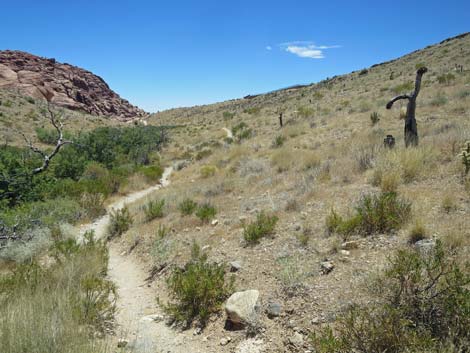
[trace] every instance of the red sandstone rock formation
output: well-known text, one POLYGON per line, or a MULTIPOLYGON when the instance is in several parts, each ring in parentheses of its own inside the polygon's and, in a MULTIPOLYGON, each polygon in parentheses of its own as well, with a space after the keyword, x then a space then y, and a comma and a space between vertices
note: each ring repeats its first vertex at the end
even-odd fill
POLYGON ((95 115, 113 116, 123 120, 130 120, 134 118, 145 116, 147 113, 141 109, 132 105, 109 88, 105 81, 100 77, 86 70, 64 63, 59 63, 52 59, 43 58, 25 52, 5 50, 0 52, 0 88, 17 89, 21 94, 48 101, 62 107, 74 110, 80 110, 95 115))

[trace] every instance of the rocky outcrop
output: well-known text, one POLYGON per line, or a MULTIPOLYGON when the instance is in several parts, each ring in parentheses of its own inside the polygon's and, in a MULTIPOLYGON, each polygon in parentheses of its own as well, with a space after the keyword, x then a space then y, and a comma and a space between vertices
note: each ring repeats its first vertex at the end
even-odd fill
POLYGON ((141 109, 132 105, 109 88, 105 81, 100 77, 86 70, 64 63, 59 63, 54 59, 43 58, 25 52, 5 50, 0 52, 0 88, 17 89, 21 94, 44 100, 65 108, 83 111, 93 115, 113 116, 123 120, 130 120, 134 118, 145 116, 147 113, 141 109))

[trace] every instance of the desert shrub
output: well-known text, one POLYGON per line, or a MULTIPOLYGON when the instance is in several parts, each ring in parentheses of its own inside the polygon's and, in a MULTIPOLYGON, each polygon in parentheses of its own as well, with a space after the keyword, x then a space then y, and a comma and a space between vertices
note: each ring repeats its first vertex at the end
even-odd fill
POLYGON ((314 111, 313 108, 305 106, 301 106, 297 108, 297 110, 298 116, 302 118, 309 118, 313 116, 314 115, 314 111))
POLYGON ((408 236, 408 243, 413 244, 419 241, 427 238, 427 232, 426 228, 422 223, 421 221, 417 220, 413 225, 410 230, 408 236))
POLYGON ((161 178, 164 170, 162 166, 160 165, 150 165, 148 166, 143 166, 138 169, 139 172, 142 173, 148 182, 158 182, 161 178))
POLYGON ((448 73, 440 75, 437 77, 438 83, 442 84, 446 84, 446 85, 450 84, 454 79, 455 81, 455 75, 454 75, 451 73, 448 73))
POLYGON ((252 136, 253 132, 251 128, 249 128, 247 124, 243 122, 241 122, 238 124, 233 126, 232 128, 232 132, 234 137, 237 142, 241 142, 241 141, 249 138, 252 136))
POLYGON ((312 338, 316 351, 323 353, 335 353, 358 352, 368 353, 383 352, 399 353, 412 352, 466 352, 469 346, 470 334, 468 330, 470 323, 470 291, 468 287, 470 280, 468 263, 460 264, 456 260, 454 251, 445 248, 438 240, 430 251, 425 253, 415 248, 400 249, 389 261, 388 267, 376 280, 370 294, 375 299, 366 306, 353 305, 338 317, 333 330, 330 326, 319 330, 313 334, 312 338))
POLYGON ((263 211, 257 214, 256 220, 248 224, 243 224, 243 237, 247 244, 252 245, 259 243, 260 239, 266 236, 273 234, 276 224, 278 220, 278 217, 274 215, 268 215, 263 211))
POLYGON ((159 225, 156 236, 151 245, 150 253, 154 262, 158 265, 164 264, 167 260, 169 256, 172 246, 172 240, 167 236, 169 233, 169 229, 163 225, 159 225))
POLYGON ((192 199, 186 198, 179 204, 178 208, 182 215, 184 216, 188 216, 193 214, 197 208, 198 206, 198 204, 194 201, 192 199))
POLYGON ((244 114, 245 113, 252 115, 257 115, 261 112, 261 108, 259 107, 249 107, 251 108, 247 108, 244 110, 244 114))
POLYGON ((133 222, 133 218, 130 213, 129 208, 126 206, 121 209, 115 210, 110 211, 110 219, 108 227, 108 238, 112 238, 116 236, 120 236, 129 229, 133 222))
POLYGON ((104 198, 102 194, 83 193, 79 201, 79 203, 85 213, 85 217, 91 220, 99 217, 105 214, 106 210, 104 204, 104 198))
POLYGON ((442 201, 441 206, 444 211, 444 212, 449 213, 452 211, 457 209, 456 201, 454 195, 450 194, 446 194, 443 198, 442 201))
POLYGON ((378 113, 377 112, 373 112, 372 114, 371 112, 370 118, 372 126, 374 126, 380 121, 380 117, 378 113))
POLYGON ((288 257, 283 257, 277 260, 280 267, 278 274, 278 278, 280 281, 284 290, 285 290, 288 295, 294 295, 297 291, 303 287, 303 284, 308 275, 305 271, 302 265, 302 261, 294 257, 290 256, 288 257))
POLYGON ((286 139, 284 136, 280 135, 279 135, 274 138, 272 145, 273 148, 277 148, 282 147, 286 139))
POLYGON ((212 165, 205 165, 200 168, 200 173, 202 178, 207 178, 215 175, 217 169, 218 168, 212 165))
POLYGON ((230 280, 226 280, 225 275, 224 264, 208 263, 206 254, 201 254, 198 244, 194 243, 192 250, 192 260, 185 265, 184 269, 175 268, 168 279, 167 284, 173 302, 167 303, 164 307, 165 311, 177 322, 188 326, 196 319, 199 325, 205 326, 210 316, 220 310, 222 305, 225 300, 233 291, 233 276, 230 280))
POLYGON ((201 160, 209 156, 213 153, 211 149, 209 148, 203 148, 196 154, 195 159, 197 160, 201 160))
POLYGON ((468 175, 470 171, 470 141, 466 141, 462 149, 462 150, 458 156, 460 157, 463 165, 464 165, 465 169, 465 175, 468 175))
POLYGON ((148 223, 149 222, 157 218, 162 218, 164 215, 165 198, 160 200, 149 200, 146 204, 142 206, 145 215, 145 219, 148 223))
POLYGON ((396 94, 404 93, 405 92, 413 90, 414 84, 412 81, 408 81, 408 82, 403 83, 395 86, 391 88, 392 92, 393 92, 396 94))
POLYGON ((415 65, 415 69, 417 70, 421 68, 426 67, 426 64, 423 62, 419 62, 415 65))
POLYGON ((271 157, 271 164, 276 167, 277 171, 280 173, 287 171, 293 166, 296 160, 296 152, 290 148, 284 147, 285 148, 281 148, 273 153, 271 157))
POLYGON ((229 120, 234 119, 232 118, 236 115, 234 114, 236 113, 225 111, 222 113, 224 120, 229 120))
POLYGON ((354 157, 356 161, 357 167, 361 173, 367 170, 373 168, 375 160, 377 156, 379 149, 376 145, 368 145, 357 149, 354 154, 354 157))
POLYGON ((207 223, 214 218, 217 213, 217 209, 213 205, 208 202, 205 202, 197 207, 196 211, 196 215, 203 223, 207 223))
POLYGON ((326 227, 329 232, 347 235, 353 233, 358 233, 366 235, 389 232, 398 229, 409 219, 411 212, 411 203, 401 198, 394 192, 385 193, 367 195, 363 196, 356 206, 354 214, 352 216, 345 219, 332 210, 326 219, 326 227))

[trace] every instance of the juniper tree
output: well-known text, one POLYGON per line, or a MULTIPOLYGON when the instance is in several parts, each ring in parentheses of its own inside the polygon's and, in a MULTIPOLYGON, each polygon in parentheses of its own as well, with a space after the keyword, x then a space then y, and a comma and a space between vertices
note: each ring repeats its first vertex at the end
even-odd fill
POLYGON ((416 76, 415 87, 414 91, 409 94, 405 94, 399 95, 395 97, 387 103, 386 108, 390 110, 396 100, 407 99, 408 101, 405 122, 404 133, 405 143, 406 147, 418 145, 418 136, 417 125, 415 116, 416 106, 416 102, 421 86, 421 80, 423 75, 428 71, 426 67, 422 67, 417 70, 416 76))

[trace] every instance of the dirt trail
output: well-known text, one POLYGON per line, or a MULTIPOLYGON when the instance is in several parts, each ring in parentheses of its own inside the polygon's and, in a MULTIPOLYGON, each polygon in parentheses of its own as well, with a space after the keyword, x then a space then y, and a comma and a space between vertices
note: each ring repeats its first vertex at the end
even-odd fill
POLYGON ((224 127, 221 129, 225 131, 227 136, 226 137, 228 138, 232 138, 233 140, 233 134, 231 130, 225 127, 224 127))
MULTIPOLYGON (((117 313, 116 317, 117 327, 116 332, 118 337, 129 341, 128 347, 135 353, 178 353, 199 352, 190 338, 168 327, 162 320, 162 314, 156 303, 156 293, 145 284, 146 273, 133 258, 121 253, 116 244, 110 244, 108 276, 118 287, 117 313)), ((169 177, 172 172, 172 167, 165 169, 160 184, 151 187, 126 196, 109 205, 108 210, 115 209, 121 209, 125 205, 140 199, 161 188, 169 185, 169 177)), ((79 235, 79 241, 83 240, 83 235, 86 231, 93 230, 97 239, 105 238, 109 219, 109 213, 94 222, 81 227, 79 235)))

